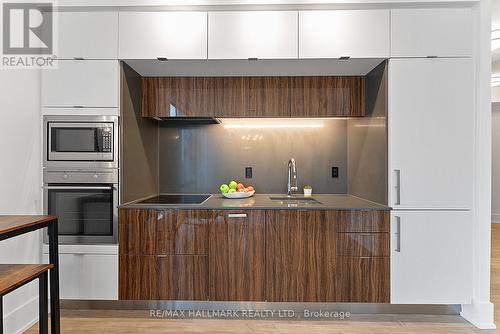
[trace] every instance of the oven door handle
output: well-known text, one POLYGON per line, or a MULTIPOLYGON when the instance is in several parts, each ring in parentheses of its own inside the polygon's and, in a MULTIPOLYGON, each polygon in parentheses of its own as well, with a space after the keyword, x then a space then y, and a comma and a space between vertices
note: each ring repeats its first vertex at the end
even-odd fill
POLYGON ((54 190, 113 190, 116 188, 112 186, 101 186, 89 187, 69 186, 44 186, 43 189, 54 190))

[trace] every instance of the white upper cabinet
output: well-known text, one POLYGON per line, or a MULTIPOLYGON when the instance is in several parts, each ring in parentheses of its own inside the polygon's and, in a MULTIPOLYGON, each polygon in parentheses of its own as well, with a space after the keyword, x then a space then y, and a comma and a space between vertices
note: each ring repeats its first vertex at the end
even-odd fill
POLYGON ((421 58, 417 59, 391 59, 389 63, 389 103, 388 107, 389 119, 389 205, 395 209, 471 209, 473 188, 474 102, 474 81, 472 60, 468 58, 421 58))
POLYGON ((56 49, 56 53, 59 59, 71 59, 75 58, 96 59, 118 59, 118 12, 55 12, 55 18, 58 25, 57 32, 56 49))
POLYGON ((392 10, 391 15, 391 57, 425 57, 429 56, 448 57, 466 57, 472 55, 472 14, 471 9, 463 8, 444 8, 440 9, 400 9, 392 10))
POLYGON ((299 58, 338 58, 346 56, 354 58, 387 58, 390 54, 390 47, 389 10, 336 10, 334 11, 299 11, 299 24, 300 28, 299 37, 299 58))
POLYGON ((120 59, 155 59, 159 58, 176 59, 207 59, 207 12, 120 12, 119 17, 119 55, 120 59))
POLYGON ((392 211, 391 216, 391 230, 392 234, 391 249, 391 303, 396 304, 471 304, 472 292, 473 254, 472 221, 470 212, 448 211, 392 211))
POLYGON ((119 64, 117 60, 58 60, 56 69, 47 69, 42 71, 42 106, 46 108, 54 107, 58 108, 65 107, 106 108, 118 108, 119 64))
POLYGON ((248 12, 209 12, 208 20, 208 59, 246 59, 250 58, 273 59, 289 59, 298 57, 298 38, 297 34, 298 26, 297 11, 250 11, 248 12))

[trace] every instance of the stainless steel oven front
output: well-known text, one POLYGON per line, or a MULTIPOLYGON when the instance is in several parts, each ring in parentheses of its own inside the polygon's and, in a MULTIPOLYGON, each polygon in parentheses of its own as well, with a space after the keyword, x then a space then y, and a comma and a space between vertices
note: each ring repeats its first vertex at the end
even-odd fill
MULTIPOLYGON (((44 213, 58 216, 59 242, 63 244, 117 244, 118 238, 118 170, 109 170, 97 171, 44 171, 44 213)), ((47 242, 46 234, 43 241, 47 242)))
POLYGON ((118 117, 114 116, 78 116, 44 116, 44 168, 66 168, 70 167, 79 168, 118 168, 118 117))

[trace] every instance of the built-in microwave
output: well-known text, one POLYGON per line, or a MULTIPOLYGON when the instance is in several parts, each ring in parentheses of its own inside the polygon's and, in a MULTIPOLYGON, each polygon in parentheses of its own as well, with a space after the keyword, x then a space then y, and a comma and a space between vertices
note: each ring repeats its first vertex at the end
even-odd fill
POLYGON ((79 169, 98 168, 118 168, 118 116, 44 116, 44 168, 75 168, 79 169))

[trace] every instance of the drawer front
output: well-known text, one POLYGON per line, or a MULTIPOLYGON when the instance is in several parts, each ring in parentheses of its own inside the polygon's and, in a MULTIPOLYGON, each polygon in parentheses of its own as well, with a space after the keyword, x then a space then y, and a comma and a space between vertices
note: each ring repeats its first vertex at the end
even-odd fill
POLYGON ((120 254, 137 255, 206 255, 208 252, 208 221, 209 213, 205 210, 166 210, 144 209, 121 209, 119 216, 120 254))
POLYGON ((207 256, 178 256, 174 255, 158 256, 146 256, 120 255, 119 280, 119 296, 121 300, 207 300, 208 280, 207 281, 208 263, 207 256))
POLYGON ((389 303, 390 286, 389 281, 390 261, 388 257, 337 257, 337 273, 336 277, 337 283, 337 302, 383 303, 389 303))
POLYGON ((337 226, 337 232, 390 232, 390 218, 389 211, 370 210, 366 211, 358 210, 354 211, 335 211, 337 226))
POLYGON ((384 256, 386 257, 390 255, 390 241, 388 233, 337 233, 337 255, 341 256, 360 257, 371 257, 384 256))
POLYGON ((206 255, 208 252, 208 223, 209 213, 205 210, 160 210, 157 212, 158 218, 156 232, 156 255, 206 255))

